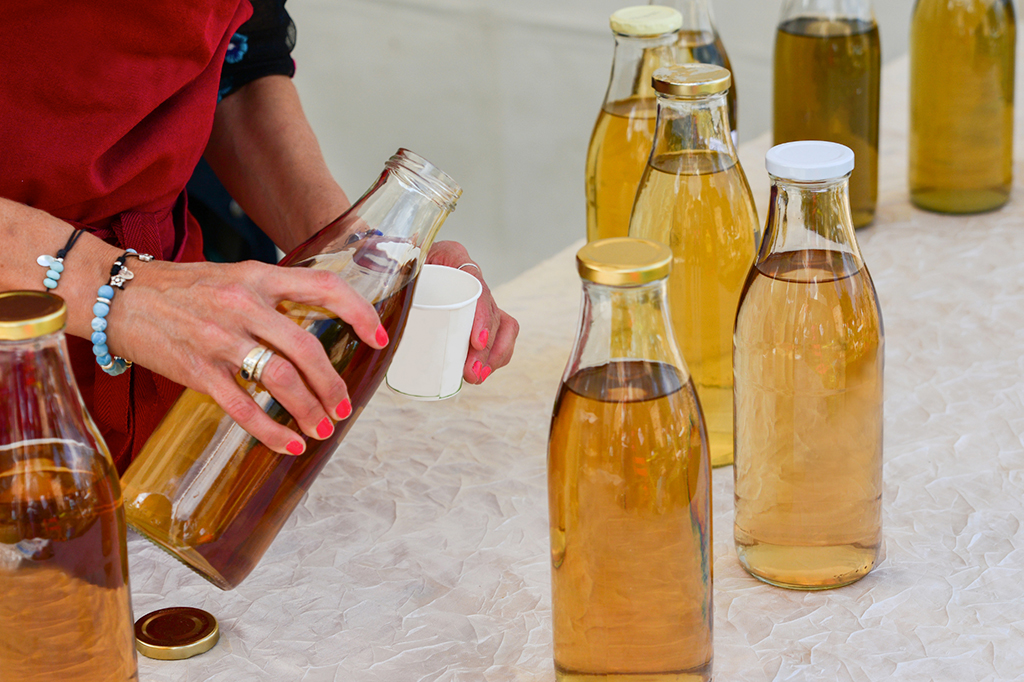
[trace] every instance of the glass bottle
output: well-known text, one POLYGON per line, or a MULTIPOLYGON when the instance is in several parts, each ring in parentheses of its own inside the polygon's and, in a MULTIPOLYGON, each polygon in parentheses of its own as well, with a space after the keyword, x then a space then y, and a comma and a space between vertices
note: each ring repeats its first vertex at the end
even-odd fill
POLYGON ((825 140, 843 144, 854 151, 858 165, 850 178, 850 200, 854 226, 859 229, 873 222, 877 203, 881 52, 878 28, 870 0, 786 0, 783 6, 774 49, 773 135, 775 145, 798 140, 825 140))
POLYGON ((610 23, 615 42, 611 76, 603 104, 594 127, 588 149, 585 181, 587 200, 587 241, 626 236, 632 206, 653 138, 656 107, 654 92, 650 84, 651 75, 659 66, 675 63, 674 49, 682 19, 676 10, 666 7, 637 6, 624 8, 610 15, 610 23))
POLYGON ((117 473, 102 438, 85 409, 70 367, 64 335, 66 308, 64 300, 50 293, 32 292, 0 292, 0 678, 22 682, 51 682, 60 678, 82 682, 133 681, 138 679, 126 547, 126 525, 117 473))
POLYGON ((776 586, 808 590, 838 587, 859 580, 875 566, 881 539, 881 520, 884 340, 882 320, 874 287, 857 244, 848 201, 849 174, 854 165, 854 153, 842 145, 817 141, 788 143, 771 149, 765 161, 772 181, 770 211, 763 245, 747 280, 735 325, 735 386, 736 426, 734 539, 740 562, 753 576, 776 586))
POLYGON ((673 255, 665 245, 643 240, 618 238, 588 243, 577 253, 577 267, 584 285, 576 339, 555 401, 549 439, 548 476, 555 669, 558 682, 634 678, 652 682, 710 679, 712 659, 712 574, 709 458, 699 402, 674 339, 666 298, 666 281, 673 255))
POLYGON ((1009 200, 1012 178, 1016 26, 1012 0, 917 0, 913 11, 910 36, 910 75, 909 188, 911 201, 920 208, 945 213, 975 213, 999 208, 1009 200))
POLYGON ((658 120, 652 151, 640 185, 632 215, 629 236, 654 240, 671 246, 675 264, 669 280, 669 299, 676 338, 694 379, 708 429, 712 466, 731 465, 733 457, 732 350, 733 324, 741 290, 757 250, 760 232, 753 197, 732 141, 726 111, 726 94, 731 78, 726 69, 714 65, 687 64, 658 70, 653 77, 658 96, 658 120))
MULTIPOLYGON (((659 3, 677 9, 683 18, 677 46, 676 63, 701 63, 717 65, 733 72, 730 60, 716 26, 710 0, 655 0, 651 0, 651 4, 659 3)), ((730 128, 734 144, 738 147, 738 100, 735 79, 727 94, 730 128)))
MULTIPOLYGON (((423 158, 403 148, 387 162, 379 179, 346 213, 287 255, 280 265, 329 270, 339 274, 376 308, 391 342, 380 351, 360 342, 351 327, 323 309, 291 303, 283 303, 280 310, 319 339, 337 371, 347 384, 353 411, 326 440, 306 439, 306 452, 300 456, 280 455, 270 450, 238 426, 208 396, 186 389, 122 477, 129 525, 223 589, 233 589, 248 575, 369 401, 384 376, 405 325, 417 275, 438 229, 452 209, 462 190, 450 178, 423 158)), ((294 420, 262 385, 238 379, 269 416, 297 431, 294 420)))

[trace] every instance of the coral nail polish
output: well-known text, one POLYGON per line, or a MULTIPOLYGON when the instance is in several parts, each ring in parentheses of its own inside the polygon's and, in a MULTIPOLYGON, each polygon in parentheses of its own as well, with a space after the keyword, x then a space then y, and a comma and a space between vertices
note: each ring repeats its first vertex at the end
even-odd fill
POLYGON ((482 380, 481 372, 482 368, 482 363, 478 360, 473 364, 471 369, 476 376, 482 380))
POLYGON ((384 325, 379 325, 375 336, 376 342, 382 347, 387 345, 389 338, 387 333, 383 326, 384 325))
POLYGON ((352 412, 352 408, 349 399, 345 399, 340 402, 335 411, 338 418, 341 419, 345 419, 349 417, 352 412))
POLYGON ((481 346, 486 346, 489 337, 489 333, 487 329, 483 329, 480 333, 478 339, 479 337, 479 342, 481 346))
POLYGON ((319 438, 323 439, 329 436, 333 432, 334 428, 329 418, 325 417, 317 426, 317 434, 319 438))
POLYGON ((489 377, 492 372, 492 370, 489 366, 485 366, 482 370, 480 374, 481 374, 481 380, 485 380, 489 377))
POLYGON ((290 453, 294 455, 299 455, 303 453, 304 449, 303 443, 298 440, 294 440, 287 443, 286 450, 290 453))

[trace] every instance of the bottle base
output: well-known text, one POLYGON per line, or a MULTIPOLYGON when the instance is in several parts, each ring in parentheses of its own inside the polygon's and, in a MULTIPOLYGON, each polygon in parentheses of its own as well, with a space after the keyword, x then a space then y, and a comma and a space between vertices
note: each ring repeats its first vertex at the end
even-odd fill
POLYGON ((941 189, 923 190, 912 190, 910 194, 911 202, 918 208, 933 212, 952 214, 972 214, 993 211, 999 209, 1008 202, 1010 193, 1009 189, 994 188, 996 189, 962 190, 945 190, 941 189))
POLYGON ((868 227, 872 224, 875 218, 875 212, 874 208, 870 209, 862 209, 852 208, 851 213, 852 221, 855 229, 860 229, 868 227))
POLYGON ((237 584, 229 581, 225 578, 215 569, 199 554, 193 550, 173 547, 154 536, 138 525, 129 523, 129 527, 142 537, 164 551, 203 578, 222 590, 227 591, 232 590, 237 584))
POLYGON ((853 544, 809 547, 757 543, 749 545, 737 545, 737 554, 744 569, 754 577, 766 583, 782 588, 809 591, 832 589, 849 585, 861 579, 873 569, 878 557, 878 546, 863 546, 853 544))
POLYGON ((605 673, 568 671, 555 664, 556 682, 710 682, 712 666, 710 661, 698 669, 683 671, 655 672, 640 672, 636 673, 616 672, 605 673))

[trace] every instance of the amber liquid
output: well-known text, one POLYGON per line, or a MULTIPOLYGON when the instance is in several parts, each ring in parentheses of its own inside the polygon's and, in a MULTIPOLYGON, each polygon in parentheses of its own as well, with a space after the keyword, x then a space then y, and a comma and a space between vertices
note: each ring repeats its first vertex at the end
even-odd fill
POLYGON ((963 0, 956 2, 918 0, 912 18, 910 44, 910 99, 909 180, 911 201, 922 209, 950 213, 972 213, 995 209, 1008 202, 1012 178, 1014 73, 1015 57, 1015 17, 1012 4, 1003 0, 963 0))
POLYGON ((22 682, 53 682, 58 679, 79 682, 121 682, 137 680, 134 630, 127 570, 126 527, 114 470, 103 455, 94 454, 103 471, 75 471, 55 465, 51 454, 40 450, 39 457, 22 460, 15 469, 0 473, 0 679, 22 682))
POLYGON ((652 146, 655 125, 656 103, 652 93, 651 97, 636 97, 621 101, 606 103, 599 115, 592 136, 588 153, 586 179, 588 210, 587 241, 627 236, 630 215, 638 186, 652 146))
POLYGON ((824 140, 843 144, 854 151, 856 165, 850 179, 850 202, 854 227, 864 227, 873 221, 877 201, 880 85, 880 47, 878 29, 876 23, 857 20, 830 20, 799 18, 784 22, 777 30, 775 50, 773 130, 775 144, 801 140, 824 140))
MULTIPOLYGON (((306 452, 299 457, 276 454, 250 436, 228 418, 210 397, 188 389, 177 402, 146 445, 138 460, 146 458, 149 466, 129 469, 123 481, 128 521, 133 528, 185 562, 223 590, 237 586, 254 567, 375 392, 384 377, 406 321, 415 281, 410 282, 375 306, 391 342, 379 352, 360 341, 350 326, 318 309, 289 305, 289 315, 319 339, 332 363, 347 384, 353 411, 349 418, 337 423, 334 435, 323 441, 306 438, 306 452), (208 479, 193 466, 217 430, 230 429, 211 468, 223 467, 208 479), (181 480, 193 475, 180 498, 172 501, 158 492, 167 478, 181 480), (190 503, 191 488, 196 488, 198 503, 190 503), (172 477, 165 468, 172 465, 177 473, 172 477)), ((261 387, 256 386, 254 397, 273 419, 298 431, 293 418, 261 387)))
POLYGON ((675 336, 694 381, 707 426, 712 466, 725 466, 733 462, 732 345, 733 326, 742 288, 758 247, 758 228, 756 211, 747 180, 733 157, 715 152, 683 152, 656 156, 642 181, 631 223, 630 236, 651 239, 669 245, 675 255, 668 285, 668 297, 675 336))
POLYGON ((561 682, 625 680, 656 682, 709 680, 712 660, 711 534, 709 469, 696 398, 691 384, 672 366, 641 361, 616 361, 577 372, 561 387, 554 409, 549 442, 549 500, 553 595, 553 622, 556 677, 561 682))
POLYGON ((736 322, 736 381, 735 542, 741 564, 754 576, 777 586, 804 589, 823 589, 850 584, 867 574, 875 566, 881 539, 883 392, 883 330, 873 286, 867 272, 848 254, 821 250, 774 253, 751 272, 736 322))

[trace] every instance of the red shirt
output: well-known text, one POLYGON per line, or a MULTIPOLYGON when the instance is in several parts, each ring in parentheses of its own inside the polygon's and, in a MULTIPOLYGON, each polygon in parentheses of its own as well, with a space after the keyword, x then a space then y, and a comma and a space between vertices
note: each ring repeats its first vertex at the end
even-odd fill
MULTIPOLYGON (((42 210, 92 232, 111 243, 168 260, 201 261, 202 245, 198 224, 187 212, 184 188, 202 154, 211 131, 225 53, 236 30, 251 14, 250 0, 66 0, 58 4, 29 0, 5 6, 0 52, 0 195, 42 210)), ((181 386, 137 366, 117 377, 107 376, 97 365, 88 340, 69 337, 69 348, 80 389, 120 471, 124 470, 181 390, 181 386)), ((73 250, 66 259, 67 268, 75 268, 73 250)))

